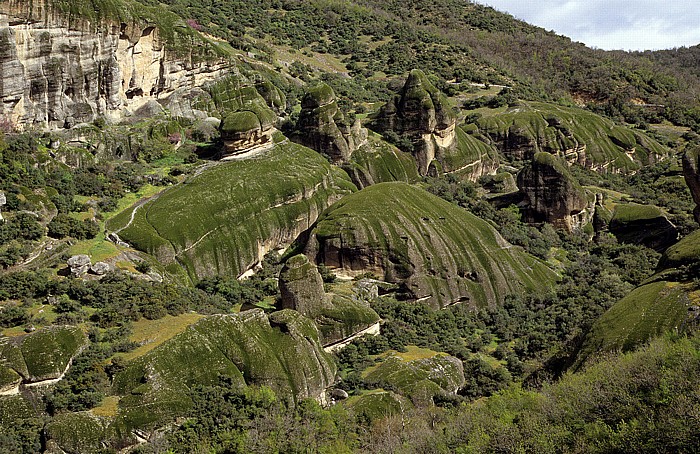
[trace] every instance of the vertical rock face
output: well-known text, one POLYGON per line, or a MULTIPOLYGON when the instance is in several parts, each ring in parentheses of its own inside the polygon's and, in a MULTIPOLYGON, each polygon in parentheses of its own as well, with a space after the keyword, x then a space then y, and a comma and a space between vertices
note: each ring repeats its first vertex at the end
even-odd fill
POLYGON ((481 176, 494 173, 498 167, 498 158, 496 149, 473 138, 456 126, 457 117, 446 96, 437 89, 421 70, 412 70, 400 93, 383 107, 373 124, 376 129, 383 133, 392 133, 401 137, 402 141, 410 142, 411 151, 417 162, 419 174, 424 175, 431 173, 457 173, 464 178, 475 181, 481 176))
POLYGON ((690 189, 693 199, 697 205, 694 211, 695 219, 700 223, 700 147, 686 152, 683 158, 683 171, 686 182, 690 189))
POLYGON ((118 119, 124 109, 136 109, 148 99, 166 97, 177 89, 199 85, 218 76, 228 67, 228 63, 218 59, 198 62, 177 57, 166 44, 158 28, 151 24, 124 23, 106 19, 92 22, 63 14, 45 0, 31 2, 5 1, 0 6, 0 115, 8 118, 18 125, 35 125, 46 128, 61 128, 102 117, 118 119))
POLYGON ((346 119, 337 104, 336 96, 332 88, 325 83, 321 83, 308 91, 302 100, 302 109, 298 123, 299 133, 295 136, 295 140, 304 145, 326 155, 334 162, 347 162, 353 152, 367 140, 367 134, 358 120, 352 125, 346 124, 346 119))
POLYGON ((584 190, 570 173, 564 161, 546 152, 535 153, 533 160, 518 174, 517 182, 520 191, 524 196, 526 205, 524 215, 526 222, 550 222, 556 227, 572 231, 583 226, 588 220, 588 200, 584 190))
POLYGON ((325 300, 325 296, 322 278, 316 266, 310 262, 306 255, 300 254, 289 259, 284 266, 280 274, 279 281, 279 286, 282 298, 282 307, 285 309, 293 309, 308 317, 313 317, 319 313, 323 307, 325 300))
POLYGON ((377 125, 381 131, 392 130, 400 134, 406 135, 414 139, 414 153, 419 165, 419 172, 423 175, 427 174, 430 164, 436 157, 436 148, 447 148, 453 145, 455 138, 456 117, 449 106, 446 97, 436 88, 432 85, 425 74, 419 70, 413 70, 409 75, 400 95, 385 105, 380 114, 377 125))

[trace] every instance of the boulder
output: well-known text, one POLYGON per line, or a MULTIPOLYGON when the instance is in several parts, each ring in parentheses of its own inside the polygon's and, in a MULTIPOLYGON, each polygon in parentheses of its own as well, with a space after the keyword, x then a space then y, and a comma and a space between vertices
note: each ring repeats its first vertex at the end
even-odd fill
POLYGON ((90 270, 91 260, 89 256, 85 255, 74 255, 68 259, 67 263, 70 268, 72 274, 77 277, 81 276, 85 274, 90 270))
POLYGON ((90 267, 90 271, 94 274, 101 276, 106 274, 112 270, 112 266, 104 262, 97 262, 90 267))
POLYGON ((4 222, 4 219, 2 215, 2 208, 7 202, 5 194, 3 191, 0 191, 0 222, 4 222))
POLYGON ((686 152, 683 157, 683 172, 685 180, 689 188, 693 198, 697 206, 694 211, 695 218, 700 224, 700 148, 695 148, 686 152))
POLYGON ((585 191, 571 174, 564 160, 546 152, 540 152, 535 154, 531 162, 526 165, 518 175, 517 180, 518 187, 524 198, 524 218, 526 222, 535 223, 549 222, 558 228, 564 229, 570 232, 581 227, 589 221, 593 211, 588 209, 589 202, 585 191))
POLYGON ((336 96, 332 88, 323 82, 308 90, 302 100, 302 108, 298 123, 299 132, 293 136, 294 140, 327 156, 334 162, 348 162, 352 153, 367 140, 367 131, 361 127, 359 120, 350 124, 338 106, 336 96))
POLYGON ((287 261, 281 271, 279 278, 279 284, 282 300, 282 307, 286 309, 293 309, 307 316, 312 317, 318 313, 324 304, 325 296, 322 278, 316 266, 302 253, 293 257, 287 261))

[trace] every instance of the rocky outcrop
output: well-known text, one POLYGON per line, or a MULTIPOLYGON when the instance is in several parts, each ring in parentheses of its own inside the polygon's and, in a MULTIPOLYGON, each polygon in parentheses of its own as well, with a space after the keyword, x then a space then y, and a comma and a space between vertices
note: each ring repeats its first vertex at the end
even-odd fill
POLYGON ((629 203, 631 204, 618 204, 615 209, 609 225, 609 231, 616 236, 619 241, 624 243, 641 244, 661 253, 678 241, 679 232, 676 227, 657 206, 629 203))
POLYGON ((279 278, 279 288, 281 293, 282 303, 282 308, 295 310, 306 316, 312 317, 318 314, 325 304, 325 295, 323 281, 317 267, 309 261, 305 255, 300 254, 293 257, 287 261, 281 271, 279 278))
POLYGON ((282 307, 286 309, 293 309, 314 320, 319 328, 322 343, 324 347, 341 342, 345 342, 348 338, 358 334, 378 323, 379 317, 369 304, 370 299, 361 296, 372 292, 365 289, 358 291, 354 288, 353 298, 347 298, 336 295, 326 294, 321 276, 316 266, 305 255, 301 254, 293 257, 288 260, 281 271, 279 279, 279 284, 282 300, 282 307))
POLYGON ((319 398, 335 380, 336 367, 331 356, 323 351, 319 339, 319 332, 311 320, 292 310, 285 310, 266 315, 260 308, 238 314, 210 316, 200 321, 145 355, 131 362, 125 371, 115 376, 114 391, 123 396, 117 420, 127 429, 147 430, 157 428, 186 413, 192 404, 189 389, 194 386, 217 383, 221 376, 228 377, 232 388, 242 390, 247 386, 267 386, 273 389, 280 399, 287 399, 292 403, 307 398, 319 398))
POLYGON ((578 164, 600 173, 627 173, 635 171, 641 167, 664 159, 669 155, 669 150, 644 133, 616 124, 610 120, 583 109, 564 107, 547 103, 523 101, 507 108, 504 112, 483 116, 476 121, 478 131, 485 136, 486 140, 494 143, 509 160, 521 161, 531 159, 536 153, 545 152, 559 156, 570 164, 578 164))
POLYGON ((230 66, 229 61, 216 55, 203 37, 182 22, 182 27, 173 27, 179 20, 162 9, 125 5, 131 0, 118 0, 124 4, 111 5, 128 12, 111 18, 107 7, 102 11, 100 6, 74 14, 66 9, 80 7, 46 0, 33 1, 5 0, 0 6, 0 115, 9 118, 15 125, 56 129, 104 118, 116 121, 154 99, 164 99, 178 90, 191 88, 220 77, 230 66), (143 17, 128 16, 136 11, 143 13, 143 17), (130 18, 123 22, 117 16, 130 18), (82 12, 94 17, 81 17, 82 12))
POLYGON ((561 228, 571 232, 589 222, 593 212, 593 207, 589 207, 589 202, 585 191, 570 173, 565 162, 561 159, 544 151, 534 155, 532 161, 525 166, 518 175, 517 180, 518 187, 524 198, 523 214, 525 222, 536 223, 549 222, 557 228, 561 228))
POLYGON ((334 162, 347 162, 354 151, 364 144, 367 139, 367 132, 357 120, 350 124, 338 106, 336 96, 331 87, 324 83, 320 83, 308 90, 302 100, 302 108, 297 126, 298 132, 292 136, 294 140, 327 156, 334 162))
POLYGON ((424 176, 430 173, 459 173, 474 181, 483 175, 496 172, 498 159, 496 151, 491 146, 472 138, 462 131, 456 124, 457 116, 446 96, 437 89, 420 69, 411 71, 401 92, 384 106, 375 120, 372 127, 385 134, 394 134, 405 144, 401 146, 406 149, 406 140, 411 144, 410 149, 417 162, 419 173, 424 176))
POLYGON ((700 224, 700 148, 696 148, 686 152, 683 157, 683 172, 686 183, 689 186, 693 199, 697 205, 694 211, 695 218, 700 224))
POLYGON ((345 197, 325 212, 312 230, 306 253, 315 260, 350 276, 371 272, 388 282, 399 284, 399 297, 421 301, 438 308, 457 303, 471 304, 475 307, 500 304, 507 294, 549 285, 555 277, 554 273, 540 261, 507 243, 489 224, 470 213, 423 190, 404 183, 382 183, 365 188, 359 192, 345 197))
MULTIPOLYGON (((237 160, 212 167, 150 201, 137 212, 129 226, 108 224, 110 230, 119 232, 122 239, 136 248, 153 255, 164 265, 184 268, 193 280, 212 275, 239 277, 258 264, 268 252, 289 246, 300 234, 310 228, 323 210, 346 194, 356 190, 345 173, 331 165, 316 152, 298 144, 283 141, 270 147, 260 159, 237 160)), ((124 219, 128 220, 132 217, 130 212, 124 219)))
POLYGON ((27 386, 37 386, 53 384, 62 378, 70 366, 72 360, 86 344, 87 338, 79 328, 63 326, 53 326, 36 331, 28 335, 11 338, 0 338, 0 393, 10 394, 11 389, 16 388, 21 384, 27 386))
POLYGON ((90 269, 91 264, 91 260, 89 256, 83 254, 79 255, 75 255, 69 258, 67 262, 71 272, 75 277, 79 277, 87 273, 90 269))

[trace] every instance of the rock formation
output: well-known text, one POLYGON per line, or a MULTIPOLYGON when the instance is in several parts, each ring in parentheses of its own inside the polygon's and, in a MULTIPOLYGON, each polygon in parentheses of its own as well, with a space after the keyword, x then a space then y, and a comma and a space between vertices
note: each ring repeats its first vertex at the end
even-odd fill
POLYGON ((294 311, 285 310, 266 315, 260 308, 238 314, 211 316, 203 319, 150 352, 132 361, 126 369, 115 377, 114 389, 118 394, 128 396, 121 401, 117 420, 128 429, 148 430, 156 428, 178 416, 184 416, 192 404, 189 395, 192 386, 216 383, 222 375, 229 378, 232 388, 241 390, 248 386, 267 386, 273 389, 279 398, 293 403, 306 398, 319 398, 335 380, 336 366, 331 356, 324 352, 319 341, 319 332, 311 320, 294 311), (128 398, 138 392, 139 399, 128 398))
POLYGON ((641 244, 660 252, 662 252, 677 242, 679 233, 676 227, 658 207, 650 205, 631 204, 617 204, 609 225, 609 231, 616 236, 619 241, 624 243, 641 244))
MULTIPOLYGON (((67 13, 68 6, 46 0, 28 2, 12 0, 5 2, 0 18, 0 116, 5 116, 19 126, 35 126, 55 129, 103 118, 118 120, 128 111, 134 111, 151 99, 164 99, 179 89, 197 86, 220 77, 231 64, 216 55, 203 37, 186 25, 165 29, 155 23, 136 17, 123 21, 97 9, 84 12, 94 17, 83 17, 67 13)), ((141 10, 165 25, 178 19, 168 13, 143 6, 141 10)), ((129 12, 118 16, 129 17, 129 12)))
POLYGON ((21 384, 28 386, 36 386, 40 384, 50 384, 62 378, 69 367, 72 359, 78 354, 87 342, 86 336, 79 328, 64 326, 51 326, 34 332, 28 335, 10 338, 4 337, 0 338, 0 394, 9 392, 21 384))
POLYGON ((233 277, 239 277, 258 264, 269 251, 286 247, 314 223, 322 211, 344 195, 356 190, 345 173, 330 164, 315 151, 291 142, 275 143, 262 159, 250 159, 230 162, 215 166, 189 179, 187 184, 181 185, 148 202, 139 213, 148 212, 148 216, 135 216, 134 221, 126 228, 108 223, 107 229, 118 231, 121 238, 136 248, 153 255, 164 265, 183 267, 194 280, 217 274, 233 277))
POLYGON ((388 282, 399 284, 399 293, 407 299, 418 300, 439 308, 456 303, 466 303, 476 307, 499 304, 507 294, 545 285, 554 279, 554 273, 540 261, 507 243, 490 225, 472 214, 421 189, 402 183, 379 183, 344 198, 325 212, 312 230, 306 253, 315 260, 350 276, 371 272, 388 282))
POLYGON ((518 175, 517 180, 518 187, 524 198, 524 221, 532 223, 548 222, 559 228, 565 229, 570 232, 588 223, 592 214, 586 192, 570 173, 566 164, 562 159, 545 152, 535 153, 531 162, 526 165, 518 175))
POLYGON ((79 255, 75 255, 69 258, 67 262, 71 272, 74 276, 79 277, 87 273, 90 269, 91 264, 91 260, 89 256, 83 254, 79 255))
POLYGON ((281 271, 279 278, 279 288, 281 293, 282 303, 282 308, 287 309, 293 309, 307 316, 312 318, 320 312, 325 303, 325 297, 323 281, 317 267, 307 259, 306 255, 300 254, 293 257, 287 261, 281 271))
POLYGON ((327 156, 334 162, 347 162, 354 151, 367 141, 367 131, 361 127, 359 120, 350 125, 338 106, 335 94, 331 87, 324 83, 320 83, 308 90, 302 100, 302 108, 297 127, 299 132, 293 136, 294 140, 327 156))
POLYGON ((538 102, 521 102, 500 113, 481 117, 476 122, 478 130, 489 141, 495 144, 508 159, 521 161, 532 159, 535 153, 546 152, 559 156, 571 164, 575 163, 602 173, 623 173, 635 171, 643 165, 651 164, 669 155, 669 150, 642 132, 618 125, 612 121, 585 110, 538 102))
POLYGON ((386 135, 392 133, 412 143, 411 150, 417 162, 419 173, 424 176, 431 172, 459 172, 475 182, 482 175, 496 172, 498 159, 496 151, 492 147, 470 137, 455 125, 457 116, 450 105, 447 97, 436 88, 421 70, 411 71, 401 92, 383 107, 374 122, 373 127, 386 135))
POLYGON ((288 260, 281 271, 279 279, 279 286, 282 298, 282 308, 287 309, 293 309, 314 320, 319 328, 321 336, 321 342, 325 346, 341 341, 362 331, 379 321, 379 317, 369 304, 370 299, 361 297, 368 291, 355 292, 350 299, 336 295, 326 294, 321 276, 316 266, 305 255, 301 254, 293 257, 288 260))
POLYGON ((689 186, 693 199, 697 205, 694 211, 695 218, 700 224, 700 147, 686 152, 683 157, 683 172, 686 183, 689 186))

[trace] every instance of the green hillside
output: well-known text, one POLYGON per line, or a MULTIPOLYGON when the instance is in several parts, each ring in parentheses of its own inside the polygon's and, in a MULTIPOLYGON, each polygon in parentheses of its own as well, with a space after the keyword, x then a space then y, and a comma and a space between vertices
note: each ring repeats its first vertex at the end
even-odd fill
POLYGON ((489 224, 470 213, 419 188, 402 183, 382 183, 364 189, 341 200, 323 214, 313 231, 309 249, 317 253, 317 261, 350 272, 374 272, 389 282, 402 282, 410 297, 427 301, 437 307, 465 301, 475 306, 497 304, 507 294, 528 289, 536 289, 553 282, 556 276, 545 264, 506 242, 489 224))

